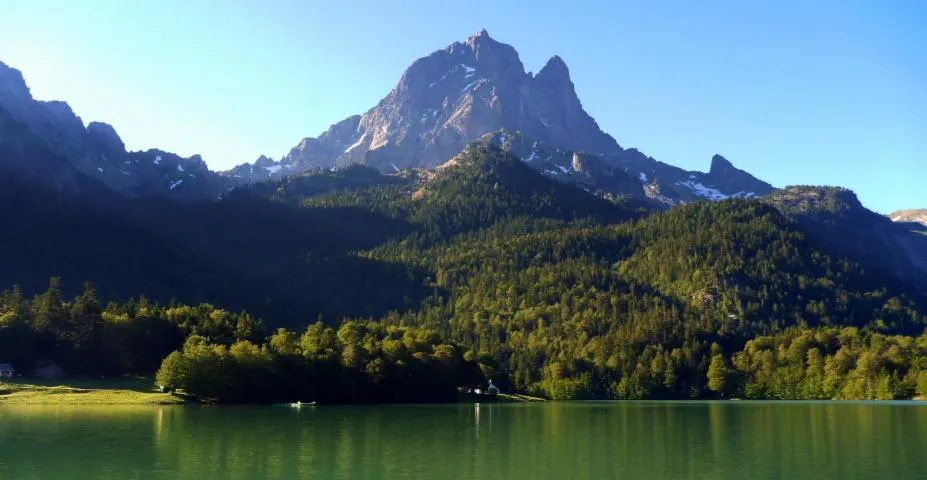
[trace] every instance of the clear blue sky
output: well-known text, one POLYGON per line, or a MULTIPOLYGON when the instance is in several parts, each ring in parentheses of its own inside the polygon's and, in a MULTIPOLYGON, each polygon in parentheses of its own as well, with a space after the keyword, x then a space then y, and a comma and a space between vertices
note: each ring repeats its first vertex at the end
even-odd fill
POLYGON ((222 169, 267 154, 278 159, 303 137, 316 135, 341 118, 367 110, 384 96, 412 61, 486 27, 493 37, 517 48, 527 69, 537 71, 553 53, 565 58, 584 106, 619 143, 688 169, 706 170, 714 152, 779 187, 789 184, 835 184, 855 189, 866 206, 884 213, 899 208, 927 207, 927 2, 920 0, 818 0, 573 2, 551 1, 255 1, 169 0, 150 1, 96 0, 92 1, 0 0, 0 60, 22 70, 37 99, 66 99, 85 122, 96 120, 113 124, 130 149, 160 148, 184 155, 201 154, 213 169, 222 169))

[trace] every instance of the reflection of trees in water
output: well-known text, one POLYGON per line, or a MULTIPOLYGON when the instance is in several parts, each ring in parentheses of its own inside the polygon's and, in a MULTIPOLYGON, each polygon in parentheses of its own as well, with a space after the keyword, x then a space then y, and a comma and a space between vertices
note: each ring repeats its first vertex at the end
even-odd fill
POLYGON ((521 405, 503 404, 410 406, 322 407, 307 409, 250 407, 0 408, 0 444, 4 448, 0 478, 194 479, 209 478, 247 479, 346 478, 729 478, 753 477, 792 478, 901 478, 905 472, 927 471, 922 449, 927 439, 927 420, 922 407, 866 403, 746 402, 576 402, 521 405))

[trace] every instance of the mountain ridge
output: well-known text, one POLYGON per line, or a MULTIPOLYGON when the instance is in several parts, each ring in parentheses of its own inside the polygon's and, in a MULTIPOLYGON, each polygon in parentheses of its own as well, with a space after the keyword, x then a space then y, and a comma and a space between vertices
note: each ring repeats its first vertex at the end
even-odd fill
MULTIPOLYGON (((214 198, 226 188, 227 181, 210 170, 198 154, 187 158, 157 149, 142 151, 127 151, 115 128, 103 122, 91 122, 85 126, 83 121, 65 101, 42 101, 34 99, 20 71, 0 61, 0 110, 5 110, 12 120, 28 127, 29 134, 40 140, 49 151, 67 160, 82 174, 97 180, 112 190, 126 196, 158 195, 176 199, 197 200, 214 198)), ((21 130, 5 129, 0 131, 0 135, 12 141, 12 137, 25 135, 21 130)))
POLYGON ((912 232, 902 224, 895 223, 889 218, 866 209, 853 191, 840 187, 802 186, 790 186, 775 192, 764 200, 774 206, 802 226, 809 236, 824 249, 855 260, 870 269, 883 272, 903 281, 927 287, 927 238, 912 232))
MULTIPOLYGON (((526 72, 516 50, 511 46, 493 39, 484 28, 464 42, 457 42, 416 60, 407 68, 394 88, 365 114, 352 116, 334 124, 316 138, 304 138, 278 161, 256 168, 255 164, 243 164, 223 173, 236 179, 273 180, 289 174, 324 168, 341 168, 352 163, 362 163, 386 172, 410 168, 432 168, 452 158, 468 144, 494 132, 514 132, 529 140, 566 153, 567 158, 576 153, 597 156, 606 164, 640 181, 647 195, 657 202, 671 205, 704 199, 715 200, 731 197, 761 196, 772 192, 772 186, 735 167, 724 158, 708 173, 687 171, 658 161, 634 149, 625 149, 609 134, 601 130, 596 122, 583 108, 565 60, 554 54, 536 74, 526 72)), ((622 192, 636 195, 637 186, 622 192)), ((568 159, 557 163, 566 167, 568 159)))

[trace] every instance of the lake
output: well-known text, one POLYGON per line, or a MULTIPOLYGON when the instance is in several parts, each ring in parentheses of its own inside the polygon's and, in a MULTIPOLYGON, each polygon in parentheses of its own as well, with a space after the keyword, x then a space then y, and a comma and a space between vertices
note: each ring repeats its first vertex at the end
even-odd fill
POLYGON ((174 406, 150 407, 0 406, 0 479, 295 479, 299 478, 392 479, 684 478, 701 479, 764 478, 812 479, 839 478, 927 479, 927 404, 911 402, 555 402, 540 404, 492 404, 364 406, 324 406, 308 408, 174 406))

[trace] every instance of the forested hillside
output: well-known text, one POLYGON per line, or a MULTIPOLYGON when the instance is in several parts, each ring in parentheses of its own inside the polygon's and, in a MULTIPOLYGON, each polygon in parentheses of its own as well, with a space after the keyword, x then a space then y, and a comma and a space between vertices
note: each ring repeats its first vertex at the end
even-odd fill
POLYGON ((453 399, 455 386, 478 384, 491 377, 501 387, 553 398, 906 398, 927 393, 927 298, 920 288, 820 240, 804 221, 761 200, 738 200, 692 204, 657 213, 638 203, 608 201, 542 176, 498 148, 481 143, 441 169, 387 176, 363 167, 325 171, 235 190, 220 202, 185 204, 143 200, 108 211, 96 204, 93 216, 67 202, 36 203, 31 213, 11 217, 18 229, 33 228, 29 238, 47 237, 36 245, 15 236, 4 236, 0 254, 11 266, 2 279, 8 291, 0 304, 0 351, 29 368, 43 360, 56 362, 72 373, 152 373, 160 363, 159 381, 198 396, 226 402, 318 399, 331 402, 441 400, 453 399), (39 276, 64 275, 65 286, 96 281, 82 292, 36 285, 39 276), (67 221, 33 222, 52 213, 67 221))

